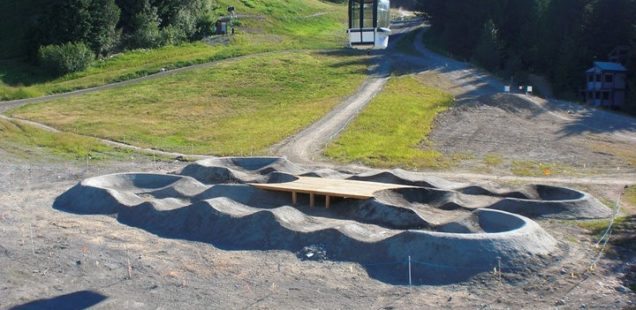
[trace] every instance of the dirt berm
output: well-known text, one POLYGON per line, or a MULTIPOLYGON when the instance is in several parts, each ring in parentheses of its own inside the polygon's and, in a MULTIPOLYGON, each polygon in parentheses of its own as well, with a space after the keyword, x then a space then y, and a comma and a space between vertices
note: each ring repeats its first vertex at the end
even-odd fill
MULTIPOLYGON (((80 214, 106 214, 116 216, 119 222, 146 230, 163 237, 207 242, 221 249, 234 250, 287 250, 300 254, 305 247, 320 245, 330 260, 356 262, 365 267, 370 276, 388 283, 403 283, 409 255, 413 264, 420 264, 427 268, 415 268, 414 283, 448 283, 461 281, 499 266, 522 272, 540 268, 561 254, 559 243, 533 221, 521 215, 494 209, 499 208, 535 216, 602 217, 609 215, 589 195, 572 190, 540 186, 524 188, 520 190, 497 190, 471 187, 445 188, 419 187, 382 191, 369 200, 336 199, 331 209, 307 207, 307 197, 301 196, 297 207, 290 207, 290 198, 287 194, 263 191, 242 182, 286 182, 294 179, 293 175, 316 173, 278 158, 221 158, 201 161, 184 168, 180 175, 130 173, 101 176, 84 180, 57 198, 53 208, 80 214), (508 197, 502 197, 502 193, 515 193, 508 197)), ((408 173, 392 174, 388 171, 376 175, 384 181, 389 176, 394 182, 428 185, 460 185, 437 179, 426 181, 424 176, 408 179, 408 173)), ((341 172, 322 170, 317 173, 334 177, 374 179, 373 174, 348 175, 341 172)))

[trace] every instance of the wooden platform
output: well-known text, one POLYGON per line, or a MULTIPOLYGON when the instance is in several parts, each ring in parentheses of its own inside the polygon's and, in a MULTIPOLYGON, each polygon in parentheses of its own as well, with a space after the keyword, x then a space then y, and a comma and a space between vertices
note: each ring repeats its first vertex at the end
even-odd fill
POLYGON ((362 200, 372 198, 374 193, 382 190, 411 187, 403 185, 395 184, 362 181, 335 179, 312 177, 300 177, 296 180, 291 182, 266 184, 260 183, 255 183, 249 184, 260 189, 275 191, 288 192, 292 193, 292 204, 296 206, 298 193, 309 195, 311 208, 315 205, 315 195, 323 195, 326 197, 325 202, 327 208, 330 208, 331 197, 336 197, 356 199, 362 200))

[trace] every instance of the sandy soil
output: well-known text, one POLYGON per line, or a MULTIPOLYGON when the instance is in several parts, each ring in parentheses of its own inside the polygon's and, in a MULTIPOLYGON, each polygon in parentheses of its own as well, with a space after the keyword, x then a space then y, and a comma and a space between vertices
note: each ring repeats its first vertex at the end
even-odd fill
POLYGON ((573 224, 560 221, 540 221, 541 225, 557 239, 566 240, 567 254, 561 261, 529 277, 521 277, 505 271, 501 279, 488 273, 469 281, 451 285, 410 287, 389 285, 369 278, 364 269, 356 264, 325 261, 301 261, 292 253, 281 251, 234 251, 220 250, 209 244, 162 238, 142 230, 125 226, 108 216, 80 216, 51 209, 54 199, 82 178, 111 172, 132 171, 176 171, 182 164, 163 164, 159 167, 154 163, 140 162, 104 164, 98 167, 67 164, 35 164, 3 156, 0 162, 0 228, 3 237, 0 242, 0 302, 3 308, 34 302, 40 306, 97 295, 97 308, 150 308, 184 306, 191 308, 355 308, 411 309, 428 307, 485 308, 520 308, 532 304, 536 309, 560 305, 566 308, 623 308, 632 306, 636 296, 624 289, 620 279, 629 265, 620 260, 602 259, 593 273, 586 272, 595 253, 592 238, 573 224))

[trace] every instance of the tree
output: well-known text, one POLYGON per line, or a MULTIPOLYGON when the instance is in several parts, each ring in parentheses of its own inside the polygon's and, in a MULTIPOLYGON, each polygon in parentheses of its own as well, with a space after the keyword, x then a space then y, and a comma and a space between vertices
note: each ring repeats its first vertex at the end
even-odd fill
POLYGON ((60 44, 70 42, 85 42, 96 54, 105 54, 114 46, 117 40, 117 32, 115 31, 119 18, 120 11, 113 0, 69 0, 65 1, 55 1, 50 3, 40 20, 37 26, 38 32, 38 46, 56 44, 60 44))
POLYGON ((474 60, 485 68, 497 70, 500 62, 500 55, 501 51, 497 28, 492 20, 489 20, 484 23, 482 33, 478 44, 474 52, 474 60))
POLYGON ((159 27, 160 21, 156 7, 150 5, 149 1, 143 0, 144 6, 141 11, 135 14, 131 24, 133 31, 128 37, 127 42, 128 46, 132 48, 151 48, 161 45, 161 32, 159 27))
POLYGON ((89 6, 91 19, 89 35, 86 39, 87 43, 96 54, 103 55, 107 53, 115 46, 119 39, 119 33, 116 29, 120 16, 121 11, 114 0, 92 0, 89 6))

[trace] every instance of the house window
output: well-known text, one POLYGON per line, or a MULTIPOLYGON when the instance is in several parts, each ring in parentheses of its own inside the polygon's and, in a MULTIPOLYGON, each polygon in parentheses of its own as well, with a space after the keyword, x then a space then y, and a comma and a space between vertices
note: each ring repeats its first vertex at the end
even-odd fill
POLYGON ((605 82, 608 83, 612 83, 613 81, 613 75, 609 74, 610 75, 605 75, 605 82))
POLYGON ((600 92, 595 92, 595 99, 598 99, 596 100, 600 99, 600 92))
POLYGON ((597 82, 601 82, 601 75, 600 74, 596 74, 596 80, 597 82))
POLYGON ((609 92, 603 92, 603 100, 609 100, 609 92))

